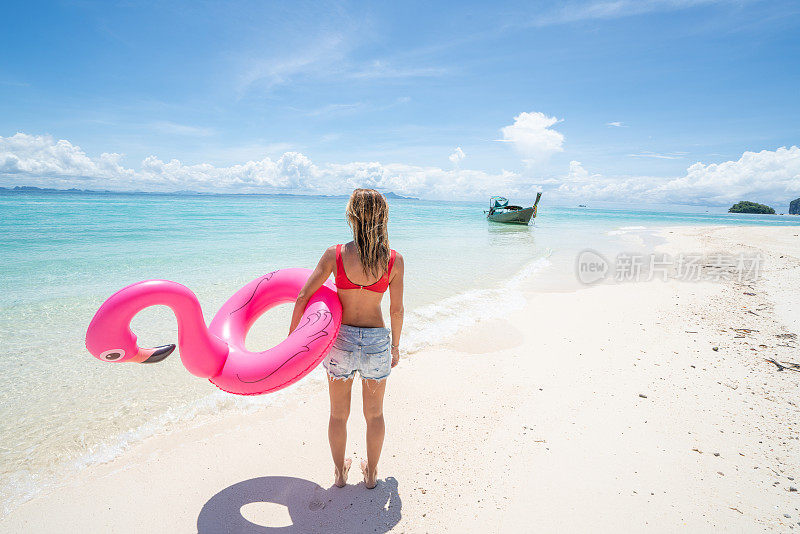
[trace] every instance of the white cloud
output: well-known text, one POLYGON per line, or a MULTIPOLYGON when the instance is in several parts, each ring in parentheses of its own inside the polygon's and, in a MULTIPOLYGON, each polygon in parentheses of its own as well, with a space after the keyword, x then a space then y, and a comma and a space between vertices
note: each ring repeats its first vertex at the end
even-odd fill
POLYGON ((192 136, 197 136, 199 137, 212 135, 216 132, 211 128, 199 127, 181 124, 168 121, 157 121, 151 124, 151 127, 158 132, 171 135, 192 136))
POLYGON ((330 104, 317 108, 306 111, 300 111, 308 116, 327 116, 344 115, 360 111, 366 108, 368 106, 363 102, 355 102, 351 103, 344 103, 330 104))
POLYGON ((550 128, 561 121, 554 117, 550 117, 540 112, 523 112, 516 117, 512 125, 506 126, 501 129, 503 137, 502 141, 511 143, 514 147, 524 158, 534 160, 545 159, 553 153, 563 151, 564 136, 559 132, 550 128))
POLYGON ((689 152, 681 152, 659 153, 647 151, 644 151, 637 154, 628 154, 629 157, 645 158, 664 159, 683 159, 689 152))
POLYGON ((262 57, 257 53, 240 60, 235 81, 238 94, 241 98, 252 91, 270 92, 276 87, 307 80, 348 81, 348 83, 368 82, 376 80, 394 80, 442 77, 453 69, 447 67, 419 65, 419 60, 412 65, 407 65, 407 60, 390 58, 382 59, 360 60, 353 58, 353 52, 357 44, 351 41, 353 35, 342 32, 325 33, 313 38, 304 38, 304 44, 267 57, 262 57))
POLYGON ((740 200, 748 200, 773 204, 780 212, 789 201, 800 196, 800 147, 793 146, 789 148, 781 147, 774 151, 746 152, 737 160, 714 164, 696 163, 688 167, 684 175, 676 178, 665 178, 648 176, 630 177, 613 177, 590 173, 577 161, 570 162, 570 170, 556 189, 559 194, 572 198, 601 200, 621 202, 636 201, 715 205, 728 205, 740 200))
POLYGON ((781 147, 774 151, 744 152, 739 160, 713 164, 695 163, 688 168, 685 176, 673 179, 660 187, 658 192, 667 197, 686 194, 715 203, 725 203, 741 200, 770 200, 776 202, 793 199, 800 195, 800 147, 794 146, 789 148, 781 147))
POLYGON ((580 161, 571 161, 568 174, 558 181, 555 190, 558 196, 583 200, 600 200, 621 202, 639 200, 653 187, 650 178, 634 177, 607 177, 597 173, 592 173, 585 169, 580 161))
MULTIPOLYGON (((796 146, 758 152, 746 152, 737 160, 710 164, 696 163, 688 167, 684 175, 677 177, 629 176, 608 176, 587 170, 579 161, 571 161, 566 175, 540 179, 535 184, 523 174, 504 170, 496 173, 456 168, 450 170, 397 163, 362 162, 318 165, 299 152, 286 152, 276 158, 266 157, 231 166, 217 166, 206 163, 188 165, 176 160, 164 161, 154 156, 146 157, 138 170, 123 167, 121 154, 105 153, 93 158, 68 141, 19 133, 10 137, 0 137, 0 186, 35 185, 43 187, 160 191, 191 190, 211 192, 285 192, 331 194, 345 194, 357 187, 372 187, 401 194, 442 199, 479 199, 498 193, 513 197, 529 198, 542 187, 547 198, 556 199, 728 205, 741 199, 773 204, 780 212, 788 201, 800 196, 800 148, 796 146)), ((458 147, 451 156, 459 157, 458 147)))
POLYGON ((327 143, 335 141, 343 137, 341 133, 336 132, 334 133, 330 133, 322 135, 320 139, 322 142, 327 143))
POLYGON ((623 122, 617 121, 612 121, 605 124, 610 127, 613 127, 622 128, 627 126, 622 123, 623 122))
POLYGON ((652 13, 673 11, 720 2, 720 0, 602 0, 604 1, 581 2, 562 2, 557 9, 538 15, 530 24, 536 26, 542 26, 580 22, 590 20, 609 20, 652 13))
POLYGON ((292 108, 308 116, 332 116, 343 115, 360 112, 378 112, 387 110, 406 103, 410 102, 410 97, 399 97, 387 103, 381 104, 361 102, 330 104, 317 108, 308 110, 304 110, 292 108))
POLYGON ((256 87, 267 91, 276 86, 291 82, 294 78, 305 75, 324 72, 329 73, 332 65, 340 64, 348 51, 348 46, 341 34, 329 33, 315 39, 312 46, 308 46, 284 56, 277 56, 249 61, 238 80, 238 90, 241 95, 256 87))
POLYGON ((121 155, 114 153, 104 153, 93 159, 86 155, 81 148, 65 140, 55 141, 51 136, 34 136, 22 133, 18 133, 10 137, 0 137, 0 175, 43 177, 53 176, 62 180, 66 178, 110 180, 134 178, 134 172, 120 166, 121 155))
POLYGON ((455 166, 466 157, 464 152, 461 147, 456 147, 453 153, 452 152, 448 158, 455 166))
POLYGON ((74 187, 90 189, 138 190, 161 191, 192 190, 207 192, 286 192, 332 194, 345 194, 357 187, 372 187, 401 194, 439 198, 482 198, 501 190, 512 194, 524 188, 520 174, 508 171, 489 173, 482 171, 425 167, 402 164, 383 164, 376 162, 358 162, 318 166, 300 152, 287 152, 275 159, 269 157, 236 165, 221 167, 206 163, 187 165, 176 159, 164 161, 155 156, 146 157, 137 171, 120 166, 120 154, 103 154, 94 160, 78 147, 64 140, 56 141, 51 137, 17 134, 7 138, 0 137, 0 186, 33 185, 44 187, 74 187))
POLYGON ((585 184, 586 183, 596 181, 602 178, 600 174, 590 174, 583 166, 581 162, 573 160, 569 165, 569 171, 563 181, 565 188, 571 183, 585 184))
POLYGON ((374 60, 363 66, 355 68, 346 75, 356 79, 374 79, 413 78, 438 77, 447 74, 448 69, 440 67, 400 67, 392 64, 384 60, 374 60))

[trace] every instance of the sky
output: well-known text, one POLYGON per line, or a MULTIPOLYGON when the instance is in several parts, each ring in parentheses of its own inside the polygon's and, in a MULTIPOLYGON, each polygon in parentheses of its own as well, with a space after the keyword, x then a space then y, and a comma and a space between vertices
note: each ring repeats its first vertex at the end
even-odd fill
POLYGON ((361 186, 438 199, 483 199, 494 193, 525 200, 541 189, 554 203, 621 202, 723 206, 742 199, 775 204, 779 211, 800 193, 800 2, 683 0, 461 2, 122 2, 86 1, 6 3, 0 33, 0 186, 33 185, 44 187, 163 191, 282 192, 340 194, 361 186))

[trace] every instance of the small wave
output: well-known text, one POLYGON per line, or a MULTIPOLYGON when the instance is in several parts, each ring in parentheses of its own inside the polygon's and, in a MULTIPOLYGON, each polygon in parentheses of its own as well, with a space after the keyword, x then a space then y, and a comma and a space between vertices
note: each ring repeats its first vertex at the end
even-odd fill
POLYGON ((619 229, 606 232, 606 235, 611 236, 622 235, 630 232, 637 231, 645 230, 648 228, 644 226, 624 226, 617 228, 619 229))
POLYGON ((483 319, 499 317, 507 314, 510 309, 519 309, 526 303, 519 290, 523 282, 551 264, 547 256, 531 262, 510 279, 495 288, 475 290, 471 290, 414 310, 408 314, 405 321, 404 332, 406 352, 412 354, 428 347, 440 344, 447 338, 455 334, 462 329, 483 319))

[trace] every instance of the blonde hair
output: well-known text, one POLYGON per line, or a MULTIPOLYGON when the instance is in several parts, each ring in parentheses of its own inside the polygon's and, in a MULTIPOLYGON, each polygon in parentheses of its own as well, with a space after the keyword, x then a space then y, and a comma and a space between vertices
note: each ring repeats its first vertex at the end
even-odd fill
POLYGON ((388 234, 388 207, 385 197, 374 189, 355 189, 352 194, 347 205, 345 218, 353 233, 354 241, 364 273, 380 277, 388 270, 388 264, 390 253, 388 234))

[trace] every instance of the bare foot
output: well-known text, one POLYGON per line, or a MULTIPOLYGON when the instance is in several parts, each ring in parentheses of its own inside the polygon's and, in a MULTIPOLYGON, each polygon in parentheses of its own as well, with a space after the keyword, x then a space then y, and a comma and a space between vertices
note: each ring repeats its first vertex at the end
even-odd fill
POLYGON ((352 463, 352 459, 347 457, 344 461, 343 469, 340 473, 338 469, 335 470, 335 480, 334 484, 338 487, 342 487, 346 486, 347 476, 352 463))
POLYGON ((369 489, 374 489, 377 484, 377 472, 372 473, 371 476, 368 472, 368 468, 366 460, 361 460, 361 468, 364 478, 365 486, 369 489))

